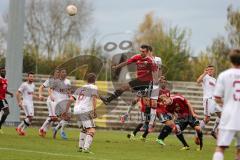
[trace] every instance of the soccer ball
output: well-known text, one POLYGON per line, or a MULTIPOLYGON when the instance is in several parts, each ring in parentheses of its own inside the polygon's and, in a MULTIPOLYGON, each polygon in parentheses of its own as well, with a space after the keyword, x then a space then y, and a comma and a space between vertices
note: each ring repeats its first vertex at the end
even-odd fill
POLYGON ((69 16, 73 16, 77 14, 77 7, 74 5, 68 5, 66 8, 66 10, 69 16))

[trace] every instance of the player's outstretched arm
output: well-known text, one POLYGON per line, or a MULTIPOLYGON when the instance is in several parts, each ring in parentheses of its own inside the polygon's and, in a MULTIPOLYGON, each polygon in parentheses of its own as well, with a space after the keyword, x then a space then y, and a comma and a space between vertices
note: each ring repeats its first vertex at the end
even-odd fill
POLYGON ((14 96, 13 93, 12 93, 7 90, 6 94, 10 95, 12 98, 14 96))
POLYGON ((97 96, 95 94, 92 98, 93 108, 94 118, 98 117, 97 116, 96 112, 97 100, 97 96))
POLYGON ((129 63, 126 61, 121 63, 120 64, 112 66, 112 69, 115 70, 119 68, 121 68, 127 65, 129 63))
POLYGON ((21 96, 22 95, 20 91, 17 91, 16 94, 16 98, 18 105, 20 108, 21 110, 23 108, 21 96))
POLYGON ((198 116, 194 111, 193 107, 192 106, 189 102, 187 102, 189 110, 193 117, 198 118, 198 116))

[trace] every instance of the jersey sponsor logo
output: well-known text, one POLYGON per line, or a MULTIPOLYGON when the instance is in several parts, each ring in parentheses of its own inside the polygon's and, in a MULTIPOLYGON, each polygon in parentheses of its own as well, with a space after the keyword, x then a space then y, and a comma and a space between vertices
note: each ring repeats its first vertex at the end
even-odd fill
POLYGON ((33 95, 33 92, 27 92, 28 95, 33 95))
POLYGON ((210 81, 209 82, 210 87, 211 86, 215 86, 215 83, 210 81))
POLYGON ((233 95, 234 102, 235 101, 240 101, 240 80, 237 80, 233 82, 233 88, 235 89, 233 95))

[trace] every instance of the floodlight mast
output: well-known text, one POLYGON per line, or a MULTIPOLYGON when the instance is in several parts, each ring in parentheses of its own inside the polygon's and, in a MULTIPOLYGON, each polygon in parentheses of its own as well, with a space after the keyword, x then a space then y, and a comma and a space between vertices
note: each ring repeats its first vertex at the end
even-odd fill
MULTIPOLYGON (((25 0, 9 0, 8 24, 7 43, 6 65, 7 76, 8 82, 8 90, 13 93, 15 93, 22 81, 23 55, 24 37, 24 33, 25 11, 25 0)), ((13 99, 8 98, 10 113, 7 119, 7 123, 9 124, 16 125, 20 120, 19 114, 20 112, 19 107, 18 107, 16 102, 16 98, 11 98, 13 99)))

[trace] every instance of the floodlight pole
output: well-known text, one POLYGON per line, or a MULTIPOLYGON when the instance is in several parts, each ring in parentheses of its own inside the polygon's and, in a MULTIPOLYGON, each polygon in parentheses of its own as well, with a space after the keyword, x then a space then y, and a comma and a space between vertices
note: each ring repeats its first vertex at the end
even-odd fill
MULTIPOLYGON (((25 9, 25 0, 9 0, 8 24, 7 43, 6 65, 7 76, 8 82, 8 90, 13 93, 15 94, 18 88, 22 81, 23 56, 24 36, 24 31, 25 9)), ((7 119, 7 123, 9 124, 16 125, 16 123, 20 121, 19 116, 19 112, 20 114, 19 108, 17 105, 15 95, 14 98, 8 98, 9 107, 10 111, 10 114, 7 119)))

